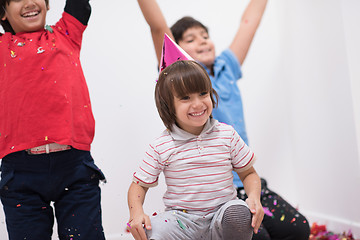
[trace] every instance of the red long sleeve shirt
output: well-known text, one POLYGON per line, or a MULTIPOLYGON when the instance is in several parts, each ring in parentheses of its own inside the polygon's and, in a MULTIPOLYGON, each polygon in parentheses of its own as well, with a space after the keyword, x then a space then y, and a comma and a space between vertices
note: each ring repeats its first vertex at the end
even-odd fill
POLYGON ((68 13, 64 12, 62 17, 57 24, 49 29, 30 33, 18 33, 14 35, 8 33, 0 34, 0 159, 10 153, 54 142, 61 144, 69 145, 81 150, 90 150, 90 145, 94 136, 95 121, 92 112, 88 89, 80 62, 80 52, 83 33, 86 27, 68 13))

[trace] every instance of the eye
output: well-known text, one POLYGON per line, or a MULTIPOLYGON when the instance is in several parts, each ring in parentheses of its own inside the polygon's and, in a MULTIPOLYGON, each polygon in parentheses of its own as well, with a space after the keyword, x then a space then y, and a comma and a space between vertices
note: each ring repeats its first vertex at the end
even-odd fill
POLYGON ((184 96, 179 98, 181 99, 179 100, 189 100, 191 98, 188 96, 184 96))
POLYGON ((204 32, 202 35, 203 38, 205 39, 209 39, 209 37, 208 33, 204 32))
POLYGON ((185 36, 184 36, 182 40, 184 41, 182 42, 189 43, 190 43, 194 41, 195 39, 196 38, 192 35, 187 35, 185 36))
POLYGON ((200 96, 204 96, 208 95, 208 92, 202 92, 201 91, 200 96))

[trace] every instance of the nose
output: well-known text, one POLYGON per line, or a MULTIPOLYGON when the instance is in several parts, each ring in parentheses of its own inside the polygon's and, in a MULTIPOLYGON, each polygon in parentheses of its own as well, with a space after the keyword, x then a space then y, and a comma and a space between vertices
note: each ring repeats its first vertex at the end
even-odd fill
POLYGON ((27 8, 35 6, 35 4, 34 0, 23 0, 25 1, 24 6, 25 4, 25 8, 27 8))
POLYGON ((200 97, 196 96, 198 97, 194 97, 192 100, 192 107, 195 109, 201 107, 203 105, 201 100, 200 97))
POLYGON ((206 39, 202 37, 200 37, 199 40, 199 44, 201 45, 206 44, 206 39))

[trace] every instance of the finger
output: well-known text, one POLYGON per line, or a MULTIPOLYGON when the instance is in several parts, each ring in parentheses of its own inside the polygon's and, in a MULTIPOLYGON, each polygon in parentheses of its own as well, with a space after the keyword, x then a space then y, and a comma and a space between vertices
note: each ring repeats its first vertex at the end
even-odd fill
POLYGON ((138 231, 128 223, 127 224, 127 228, 134 238, 135 240, 139 240, 141 239, 139 233, 138 235, 138 231))
POLYGON ((246 202, 252 214, 255 214, 256 212, 256 206, 255 208, 256 205, 251 201, 248 200, 250 199, 246 199, 246 202))
POLYGON ((251 226, 255 229, 256 227, 257 218, 256 215, 253 215, 252 220, 251 226))
POLYGON ((145 218, 145 227, 147 230, 151 230, 151 228, 152 228, 150 219, 147 215, 145 218))
POLYGON ((133 236, 135 240, 145 240, 147 239, 145 235, 145 239, 141 234, 141 229, 143 232, 142 223, 141 225, 135 224, 131 224, 131 221, 127 223, 127 228, 133 236))
POLYGON ((143 240, 147 240, 147 237, 145 231, 143 227, 138 227, 140 228, 136 228, 137 231, 140 237, 139 239, 143 240))
POLYGON ((259 218, 259 217, 257 214, 253 216, 252 222, 252 226, 254 229, 254 233, 257 233, 260 227, 261 223, 261 218, 259 218))
POLYGON ((256 214, 256 209, 254 208, 250 208, 250 212, 254 215, 256 214))

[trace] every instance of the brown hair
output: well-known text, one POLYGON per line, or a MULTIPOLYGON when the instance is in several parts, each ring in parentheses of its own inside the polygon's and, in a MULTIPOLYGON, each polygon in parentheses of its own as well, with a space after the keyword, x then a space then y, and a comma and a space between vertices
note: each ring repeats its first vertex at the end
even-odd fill
POLYGON ((174 102, 174 97, 181 97, 192 93, 203 92, 209 92, 213 107, 217 107, 217 102, 218 96, 216 92, 212 87, 211 81, 207 72, 199 63, 189 60, 179 60, 168 66, 161 72, 155 88, 155 99, 156 105, 159 115, 167 129, 172 130, 172 126, 176 121, 174 102))
MULTIPOLYGON (((14 30, 13 29, 7 19, 4 21, 1 19, 4 17, 5 13, 6 5, 9 5, 12 0, 0 0, 0 24, 3 28, 5 32, 12 32, 10 33, 15 34, 14 30)), ((49 0, 44 0, 46 4, 47 8, 49 5, 49 0)))
POLYGON ((176 43, 178 43, 181 39, 182 41, 183 33, 190 28, 195 27, 200 27, 204 29, 208 34, 208 28, 205 26, 199 21, 191 17, 187 16, 185 16, 177 21, 171 28, 171 31, 174 37, 176 43))

